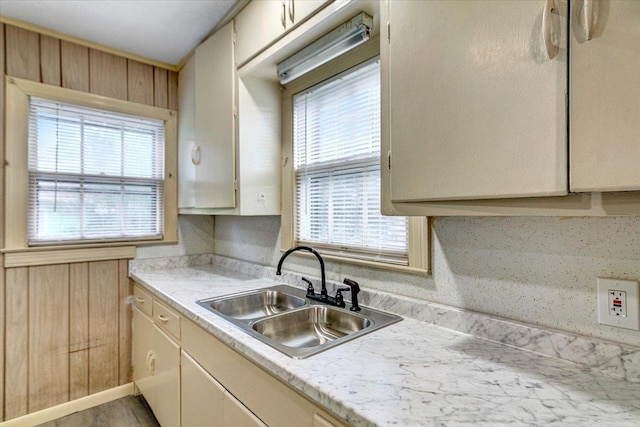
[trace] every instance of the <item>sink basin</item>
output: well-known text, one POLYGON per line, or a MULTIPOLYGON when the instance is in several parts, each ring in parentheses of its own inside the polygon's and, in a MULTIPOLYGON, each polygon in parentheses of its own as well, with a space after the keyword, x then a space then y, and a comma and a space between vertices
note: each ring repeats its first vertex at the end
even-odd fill
POLYGON ((196 301, 199 305, 225 319, 260 341, 295 359, 305 358, 402 320, 399 316, 361 306, 361 312, 352 312, 347 308, 329 306, 319 302, 306 299, 305 289, 284 285, 278 285, 271 287, 196 301))
POLYGON ((338 339, 371 326, 373 322, 369 319, 343 310, 334 309, 328 306, 311 306, 300 310, 260 320, 254 323, 252 328, 264 336, 285 346, 296 348, 306 348, 319 346, 338 339))
POLYGON ((238 295, 220 298, 216 298, 200 301, 199 304, 232 318, 248 320, 260 318, 274 314, 285 312, 306 305, 305 299, 278 290, 266 289, 238 295))

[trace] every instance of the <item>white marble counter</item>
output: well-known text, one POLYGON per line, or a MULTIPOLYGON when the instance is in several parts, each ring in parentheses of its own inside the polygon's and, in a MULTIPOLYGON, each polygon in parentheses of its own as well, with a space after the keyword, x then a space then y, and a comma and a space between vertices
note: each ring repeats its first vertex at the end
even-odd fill
MULTIPOLYGON (((223 263, 165 269, 132 269, 131 276, 181 313, 206 329, 212 334, 293 387, 355 426, 457 426, 461 425, 490 426, 505 425, 640 426, 640 382, 634 382, 640 370, 637 362, 640 348, 603 345, 604 351, 592 346, 592 353, 613 352, 619 347, 621 355, 607 356, 621 366, 611 374, 567 361, 480 338, 410 318, 303 360, 294 360, 251 337, 232 324, 195 304, 196 300, 277 284, 265 275, 262 267, 243 267, 240 272, 222 268, 223 263)), ((386 302, 385 307, 375 306, 376 295, 368 294, 364 304, 385 309, 400 304, 387 295, 379 299, 386 302)), ((420 317, 414 301, 410 301, 415 317, 420 317)), ((434 308, 425 303, 425 310, 432 312, 434 308)), ((513 336, 502 340, 512 344, 513 336)), ((594 358, 593 354, 583 356, 594 358)))

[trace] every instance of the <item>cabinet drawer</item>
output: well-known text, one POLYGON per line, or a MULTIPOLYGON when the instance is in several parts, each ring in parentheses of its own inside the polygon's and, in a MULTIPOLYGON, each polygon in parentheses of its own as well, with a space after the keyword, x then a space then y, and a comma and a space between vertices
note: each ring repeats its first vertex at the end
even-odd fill
POLYGON ((177 313, 157 301, 153 301, 153 316, 154 322, 171 335, 177 339, 180 339, 181 333, 180 317, 177 313))
POLYGON ((152 296, 147 292, 138 286, 134 286, 134 302, 135 306, 141 310, 141 311, 149 316, 152 316, 152 312, 153 300, 152 296))

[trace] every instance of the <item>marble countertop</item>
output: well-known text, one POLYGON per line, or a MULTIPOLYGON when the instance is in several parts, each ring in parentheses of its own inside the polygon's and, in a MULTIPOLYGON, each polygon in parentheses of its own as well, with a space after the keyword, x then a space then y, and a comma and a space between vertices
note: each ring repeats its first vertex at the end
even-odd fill
POLYGON ((253 338, 222 318, 195 304, 198 299, 219 296, 277 284, 271 279, 210 264, 170 269, 132 270, 131 276, 155 295, 266 370, 355 426, 500 426, 551 425, 570 426, 640 426, 640 383, 618 379, 568 361, 484 339, 410 318, 303 360, 294 360, 253 338))

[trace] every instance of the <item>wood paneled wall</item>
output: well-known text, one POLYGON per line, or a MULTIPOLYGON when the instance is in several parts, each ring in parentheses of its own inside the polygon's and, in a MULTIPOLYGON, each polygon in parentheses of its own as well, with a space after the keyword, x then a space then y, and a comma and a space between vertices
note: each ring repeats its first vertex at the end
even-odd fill
POLYGON ((164 108, 177 109, 177 72, 154 66, 41 34, 11 25, 4 25, 4 48, 7 75, 67 88, 164 108))
MULTIPOLYGON (((4 369, 5 365, 4 348, 5 336, 4 332, 6 323, 4 313, 5 302, 4 293, 5 287, 4 282, 5 278, 5 274, 0 274, 0 376, 0 421, 5 420, 4 411, 4 386, 5 382, 4 377, 4 369)), ((4 90, 4 82, 0 82, 0 117, 3 121, 0 124, 0 165, 4 165, 4 125, 5 121, 4 108, 5 99, 4 90)), ((5 69, 5 59, 4 24, 0 23, 0 75, 4 77, 5 69)), ((0 172, 0 227, 4 228, 4 166, 0 172)), ((0 252, 0 268, 4 273, 4 255, 0 252)), ((0 247, 4 247, 4 238, 3 233, 0 233, 0 247)))
MULTIPOLYGON (((0 329, 0 421, 6 420, 127 383, 131 381, 131 310, 127 298, 132 291, 128 276, 126 260, 106 261, 4 269, 3 258, 0 253, 0 317, 2 323, 0 329)), ((67 88, 164 108, 177 109, 177 73, 169 70, 13 26, 0 23, 0 68, 2 74, 67 88)), ((0 165, 4 160, 4 80, 0 85, 0 116, 2 120, 0 132, 0 165)), ((4 180, 0 173, 0 230, 4 219, 4 180)), ((0 247, 5 245, 0 234, 0 247)))
POLYGON ((10 419, 131 382, 131 306, 132 283, 127 276, 128 260, 113 260, 43 266, 5 268, 5 337, 6 341, 4 402, 5 418, 10 419))

